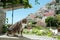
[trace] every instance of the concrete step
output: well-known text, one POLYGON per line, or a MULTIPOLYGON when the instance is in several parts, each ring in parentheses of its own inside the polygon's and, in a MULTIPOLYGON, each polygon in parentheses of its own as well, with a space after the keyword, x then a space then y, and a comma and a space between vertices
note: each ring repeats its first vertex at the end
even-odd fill
POLYGON ((19 36, 21 37, 9 37, 5 35, 1 35, 3 36, 0 36, 0 40, 58 40, 56 38, 52 38, 47 36, 42 36, 30 35, 23 35, 23 37, 19 36))

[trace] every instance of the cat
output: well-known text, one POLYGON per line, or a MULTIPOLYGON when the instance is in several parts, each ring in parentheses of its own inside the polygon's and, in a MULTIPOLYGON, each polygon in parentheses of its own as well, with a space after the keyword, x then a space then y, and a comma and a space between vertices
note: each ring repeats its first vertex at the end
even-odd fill
POLYGON ((22 37, 23 35, 22 36, 23 30, 27 24, 27 19, 23 19, 23 20, 17 22, 8 28, 7 35, 8 37, 10 33, 11 34, 14 36, 18 36, 16 35, 14 34, 16 33, 20 34, 20 32, 22 37))

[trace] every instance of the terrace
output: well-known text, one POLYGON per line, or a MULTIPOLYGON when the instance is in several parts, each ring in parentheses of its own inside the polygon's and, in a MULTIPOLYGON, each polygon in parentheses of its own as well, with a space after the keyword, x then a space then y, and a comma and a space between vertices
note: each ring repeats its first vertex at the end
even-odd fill
MULTIPOLYGON (((58 40, 60 40, 60 33, 59 33, 56 35, 55 32, 53 32, 54 30, 52 31, 52 29, 51 30, 48 28, 47 27, 46 28, 42 26, 35 26, 35 24, 34 24, 34 27, 31 28, 29 29, 29 28, 25 28, 23 32, 23 37, 21 37, 20 35, 18 35, 19 37, 13 37, 12 36, 11 37, 6 35, 0 35, 0 40, 57 40, 58 37, 58 40)), ((3 3, 2 2, 0 2, 0 7, 2 8, 0 10, 3 9, 3 10, 14 10, 15 9, 23 8, 24 7, 23 4, 14 4, 13 5, 11 3, 6 3, 6 7, 4 8, 2 7, 3 6, 3 3)), ((2 23, 6 22, 4 20, 6 15, 5 12, 3 11, 2 12, 0 11, 0 16, 2 16, 4 18, 2 19, 3 21, 0 22, 3 25, 2 23), (4 14, 2 15, 2 13, 4 14)), ((31 18, 35 18, 35 15, 32 15, 31 18)), ((41 25, 42 23, 40 23, 41 25)), ((32 26, 33 24, 31 25, 32 26)), ((1 0, 0 0, 1 1, 1 0)), ((31 22, 32 23, 32 22, 31 22)), ((39 24, 39 23, 38 23, 39 24)), ((2 26, 1 27, 2 27, 2 26)), ((0 32, 1 33, 1 32, 0 32)))

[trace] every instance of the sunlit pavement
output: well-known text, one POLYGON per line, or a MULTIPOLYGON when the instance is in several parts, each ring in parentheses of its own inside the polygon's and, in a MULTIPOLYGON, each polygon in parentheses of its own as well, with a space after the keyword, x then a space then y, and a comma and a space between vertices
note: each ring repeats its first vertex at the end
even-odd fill
POLYGON ((24 36, 31 39, 33 39, 37 40, 35 39, 40 40, 57 40, 57 38, 54 38, 46 36, 41 36, 29 35, 24 36))
POLYGON ((8 40, 14 40, 12 39, 17 40, 56 40, 58 39, 46 36, 42 36, 30 35, 25 35, 24 33, 23 37, 9 37, 5 35, 0 36, 0 40, 6 40, 10 39, 8 40), (5 39, 3 39, 3 38, 4 38, 5 39))

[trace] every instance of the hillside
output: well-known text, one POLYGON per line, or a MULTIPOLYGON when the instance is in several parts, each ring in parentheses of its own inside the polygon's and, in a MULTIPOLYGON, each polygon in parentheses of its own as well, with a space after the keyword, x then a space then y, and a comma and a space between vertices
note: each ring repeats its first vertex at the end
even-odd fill
POLYGON ((58 14, 57 12, 59 12, 60 8, 59 10, 60 7, 58 7, 60 3, 60 2, 59 2, 56 0, 52 0, 52 1, 48 3, 44 6, 40 8, 37 12, 33 13, 31 13, 31 14, 27 16, 27 19, 30 21, 35 21, 37 25, 44 26, 46 26, 45 19, 50 16, 54 16, 58 14))

